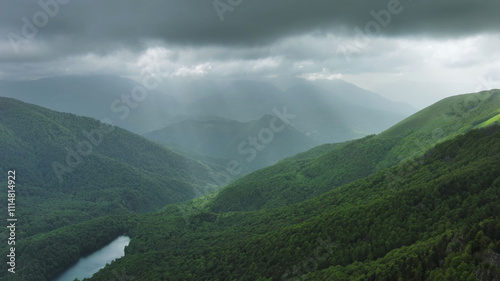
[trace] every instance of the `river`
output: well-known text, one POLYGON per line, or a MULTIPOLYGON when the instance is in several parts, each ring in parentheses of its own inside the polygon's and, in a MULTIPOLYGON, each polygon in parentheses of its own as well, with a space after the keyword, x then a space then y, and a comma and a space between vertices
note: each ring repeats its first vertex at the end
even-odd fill
POLYGON ((127 236, 120 236, 106 246, 88 256, 79 259, 77 263, 57 277, 52 281, 73 281, 76 277, 80 280, 92 277, 92 275, 98 271, 106 265, 116 259, 124 256, 124 249, 129 243, 131 239, 127 236))

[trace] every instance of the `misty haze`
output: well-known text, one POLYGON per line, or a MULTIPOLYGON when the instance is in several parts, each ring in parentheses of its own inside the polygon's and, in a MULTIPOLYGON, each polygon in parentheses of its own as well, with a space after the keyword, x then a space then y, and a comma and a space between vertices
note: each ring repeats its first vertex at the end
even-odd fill
POLYGON ((396 0, 355 1, 285 0, 136 1, 23 0, 4 2, 0 11, 0 163, 3 193, 0 280, 32 281, 285 280, 500 280, 500 17, 500 2, 486 0, 428 1, 396 0))

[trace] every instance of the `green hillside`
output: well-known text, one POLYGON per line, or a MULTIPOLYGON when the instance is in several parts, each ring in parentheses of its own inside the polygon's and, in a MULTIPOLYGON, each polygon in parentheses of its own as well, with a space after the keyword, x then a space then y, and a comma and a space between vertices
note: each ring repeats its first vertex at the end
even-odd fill
MULTIPOLYGON (((114 103, 121 100, 121 95, 128 93, 133 89, 142 84, 130 79, 113 75, 77 75, 75 76, 61 76, 44 78, 36 80, 24 80, 16 81, 0 80, 0 96, 14 98, 25 102, 61 112, 65 112, 93 118, 100 120, 104 117, 112 119, 114 125, 138 134, 161 128, 167 122, 174 118, 171 113, 177 108, 181 107, 178 101, 174 98, 154 90, 149 91, 146 99, 140 102, 141 106, 134 107, 133 110, 126 110, 124 102, 114 103)), ((135 103, 133 99, 132 107, 135 103)))
POLYGON ((468 130, 497 115, 500 108, 500 90, 492 90, 476 93, 459 95, 446 98, 418 112, 404 120, 380 134, 381 137, 388 137, 402 135, 408 131, 426 133, 431 132, 437 128, 445 131, 445 132, 454 130, 458 134, 464 133, 468 130))
MULTIPOLYGON (((412 162, 413 170, 408 172, 399 165, 388 170, 406 180, 396 185, 386 177, 384 171, 333 190, 313 199, 282 208, 247 212, 213 213, 206 209, 190 214, 188 224, 183 218, 183 213, 175 206, 168 206, 160 212, 131 217, 123 217, 122 226, 133 237, 124 258, 117 260, 89 280, 111 280, 117 272, 134 280, 302 280, 307 278, 311 280, 497 280, 500 276, 500 219, 499 215, 500 185, 500 126, 493 126, 471 132, 440 144, 412 162)), ((54 268, 50 261, 41 259, 40 268, 54 268)), ((62 230, 46 240, 65 236, 62 230)), ((75 229, 67 228, 63 230, 79 235, 75 229)), ((83 229, 92 225, 80 225, 83 229)), ((46 255, 57 251, 51 249, 46 255)))
MULTIPOLYGON (((489 126, 495 123, 495 124, 499 124, 500 120, 500 113, 499 114, 478 125, 477 127, 482 128, 488 126, 489 126)), ((498 111, 500 112, 500 110, 498 111)))
MULTIPOLYGON (((59 183, 47 155, 62 155, 64 163, 67 150, 79 143, 82 128, 88 131, 102 126, 98 121, 54 112, 8 99, 1 103, 1 139, 7 149, 2 149, 2 169, 18 168, 16 159, 30 159, 24 169, 31 184, 21 183, 27 187, 19 206, 25 209, 23 216, 33 218, 19 232, 24 241, 18 247, 20 268, 12 280, 50 280, 82 256, 99 248, 120 234, 127 233, 132 239, 125 256, 96 274, 91 280, 113 280, 118 274, 138 280, 324 280, 497 280, 500 276, 500 220, 498 203, 500 199, 500 127, 493 125, 470 131, 497 115, 499 91, 491 91, 485 101, 460 113, 461 119, 445 122, 430 119, 419 124, 427 130, 409 126, 399 136, 388 133, 343 143, 324 145, 281 161, 275 165, 255 172, 216 192, 188 202, 167 205, 160 211, 142 215, 141 194, 151 207, 166 188, 170 195, 187 190, 202 192, 214 189, 217 180, 210 176, 216 169, 182 156, 117 128, 109 133, 114 143, 105 145, 106 138, 83 159, 93 164, 88 167, 84 161, 64 175, 64 181, 59 183), (86 176, 96 171, 112 175, 113 181, 86 176), (54 184, 43 188, 36 185, 37 181, 54 184), (119 188, 112 185, 115 180, 123 180, 119 188), (470 127, 457 133, 460 120, 462 127, 470 127), (16 131, 10 123, 26 129, 16 131), (132 193, 138 187, 147 193, 132 193), (434 135, 431 140, 422 137, 434 135), (171 173, 172 178, 160 172, 171 173)), ((470 94, 454 101, 448 105, 461 104, 470 94)), ((5 269, 3 264, 0 280, 5 280, 5 269)), ((484 98, 484 93, 474 94, 484 98)))
MULTIPOLYGON (((497 115, 500 107, 500 90, 494 90, 473 94, 461 95, 445 99, 417 113, 377 136, 369 136, 361 139, 338 144, 324 145, 281 161, 275 165, 252 173, 222 189, 217 197, 211 204, 211 210, 215 212, 253 210, 264 208, 274 208, 299 202, 319 195, 343 185, 419 156, 436 144, 453 137, 462 134, 497 115)), ((391 172, 386 172, 386 177, 400 179, 391 172)), ((401 168, 408 170, 414 169, 409 164, 401 168)))
POLYGON ((70 224, 84 221, 107 215, 154 211, 168 204, 188 200, 218 188, 218 179, 212 176, 218 172, 218 167, 205 164, 191 159, 117 127, 111 127, 93 119, 80 117, 70 114, 56 112, 8 98, 0 98, 0 171, 16 170, 18 190, 17 199, 18 216, 24 218, 17 234, 20 239, 35 234, 49 231, 70 224))

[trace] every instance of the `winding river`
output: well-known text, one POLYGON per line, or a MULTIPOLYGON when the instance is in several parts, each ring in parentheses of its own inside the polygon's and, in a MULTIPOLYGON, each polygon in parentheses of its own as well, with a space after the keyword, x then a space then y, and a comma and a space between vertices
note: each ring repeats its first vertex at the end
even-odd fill
POLYGON ((88 256, 81 258, 77 263, 57 277, 52 281, 73 281, 76 277, 80 280, 92 277, 92 275, 98 271, 106 265, 116 259, 124 256, 124 252, 125 246, 129 245, 130 239, 128 236, 120 236, 106 246, 88 256))

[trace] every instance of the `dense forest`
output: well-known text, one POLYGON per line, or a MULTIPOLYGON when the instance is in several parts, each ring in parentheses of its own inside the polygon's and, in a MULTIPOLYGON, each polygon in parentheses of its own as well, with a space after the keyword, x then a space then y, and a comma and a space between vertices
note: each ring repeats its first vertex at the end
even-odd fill
MULTIPOLYGON (((474 94, 468 94, 447 98, 407 118, 379 135, 370 136, 357 140, 341 143, 324 145, 281 161, 275 165, 255 172, 235 182, 228 187, 221 190, 220 194, 212 204, 212 210, 219 211, 257 210, 261 208, 273 208, 299 202, 314 197, 355 180, 363 178, 382 170, 418 157, 437 143, 441 142, 480 126, 486 121, 498 115, 500 106, 500 91, 493 90, 474 94)), ((390 178, 398 177, 387 170, 386 176, 390 178)))
MULTIPOLYGON (((15 168, 18 187, 16 201, 17 216, 23 219, 16 231, 17 238, 23 240, 38 234, 46 234, 65 226, 96 219, 105 216, 149 212, 159 210, 167 204, 188 200, 218 188, 223 183, 215 176, 223 168, 213 164, 203 163, 154 143, 146 139, 114 126, 107 125, 95 119, 80 117, 72 114, 56 112, 8 98, 0 98, 0 170, 5 171, 15 168)), ((64 261, 58 270, 77 260, 79 256, 73 253, 72 258, 64 261)), ((7 211, 1 217, 6 219, 7 211)))
MULTIPOLYGON (((500 222, 498 218, 500 194, 500 126, 493 126, 471 132, 440 144, 421 157, 391 168, 390 172, 405 179, 396 184, 386 177, 384 171, 343 186, 310 200, 281 208, 242 212, 213 212, 205 205, 186 215, 178 205, 169 205, 159 212, 150 214, 126 216, 110 219, 105 231, 111 235, 125 230, 133 238, 123 258, 114 262, 94 276, 91 280, 111 280, 116 272, 121 272, 140 280, 291 280, 308 277, 312 280, 466 280, 495 280, 500 272, 498 267, 500 222)), ((37 265, 29 268, 51 268, 64 261, 61 254, 72 248, 74 255, 87 247, 82 238, 100 225, 97 221, 64 228, 26 243, 27 247, 40 247, 45 249, 43 256, 54 256, 51 260, 33 257, 29 260, 37 265), (60 248, 50 247, 51 241, 65 238, 76 239, 66 244, 60 243, 60 248)), ((44 280, 30 278, 28 273, 20 272, 21 280, 44 280)), ((34 253, 33 249, 25 248, 25 252, 34 253)), ((198 199, 197 203, 204 204, 204 200, 198 199)))
POLYGON ((124 270, 138 280, 292 280, 308 276, 313 280, 425 280, 494 280, 499 277, 500 269, 498 262, 500 225, 499 217, 500 183, 500 126, 477 130, 438 145, 411 164, 412 172, 399 164, 390 171, 406 179, 394 186, 386 177, 384 171, 341 187, 316 198, 297 204, 277 209, 248 212, 212 212, 206 209, 192 214, 188 224, 178 216, 173 207, 168 207, 159 213, 141 216, 136 228, 129 230, 133 237, 125 257, 96 275, 92 280, 108 280, 112 270, 124 270))
POLYGON ((500 281, 500 47, 500 0, 439 0, 425 1, 371 0, 359 1, 337 0, 213 0, 203 1, 181 0, 36 0, 0 1, 0 187, 3 191, 0 234, 0 281, 500 281))
POLYGON ((498 203, 500 199, 500 126, 496 125, 500 98, 500 91, 488 92, 454 97, 431 106, 425 114, 437 114, 432 118, 425 118, 420 112, 381 134, 343 143, 323 145, 281 161, 275 165, 255 172, 219 190, 214 176, 221 167, 195 160, 117 128, 109 133, 110 143, 105 140, 74 169, 79 172, 67 173, 62 184, 51 170, 49 152, 65 157, 68 148, 81 141, 81 131, 103 126, 99 121, 55 112, 9 99, 2 103, 1 140, 7 147, 2 156, 21 169, 19 184, 24 186, 19 202, 20 213, 27 218, 19 230, 18 262, 22 265, 11 279, 0 273, 0 280, 49 281, 83 256, 103 246, 125 232, 132 238, 124 256, 99 272, 90 280, 113 280, 118 273, 140 280, 492 280, 500 277, 500 220, 498 203), (186 200, 212 190, 213 192, 193 200, 186 200), (32 159, 23 164, 16 159, 32 159), (16 115, 9 108, 24 113, 16 115))

